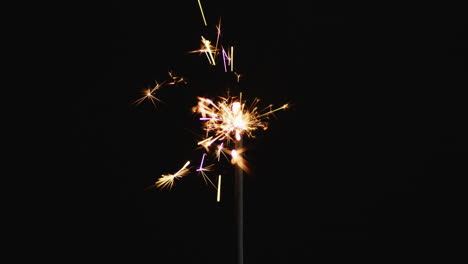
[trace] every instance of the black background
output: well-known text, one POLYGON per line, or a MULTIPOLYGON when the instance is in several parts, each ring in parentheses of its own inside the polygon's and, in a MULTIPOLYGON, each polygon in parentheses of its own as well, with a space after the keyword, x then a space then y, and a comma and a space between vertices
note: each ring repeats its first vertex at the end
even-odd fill
POLYGON ((65 59, 79 66, 74 80, 80 85, 73 108, 80 118, 73 131, 78 155, 73 170, 77 177, 72 202, 58 205, 58 213, 68 211, 59 227, 68 241, 64 246, 75 253, 64 257, 111 261, 124 259, 132 263, 235 263, 236 227, 233 194, 233 168, 228 164, 219 167, 224 179, 222 203, 215 203, 216 192, 194 173, 181 179, 172 191, 146 190, 161 174, 175 172, 189 159, 197 167, 202 151, 196 149, 198 136, 203 134, 200 123, 191 111, 197 96, 214 97, 225 94, 226 89, 243 92, 245 99, 261 98, 260 105, 292 103, 290 109, 276 113, 267 131, 259 131, 254 139, 245 140, 246 156, 254 173, 246 175, 245 196, 245 263, 306 263, 326 259, 362 261, 368 258, 375 263, 391 258, 444 255, 428 249, 450 241, 449 235, 457 231, 460 192, 454 183, 466 175, 466 139, 463 128, 466 106, 462 93, 466 88, 466 20, 456 7, 362 6, 323 5, 312 3, 249 1, 202 1, 208 25, 204 26, 197 1, 166 1, 120 2, 98 6, 94 4, 70 6, 64 14, 72 24, 64 29, 70 36, 70 48, 64 52, 65 59), (243 75, 239 85, 220 67, 210 67, 205 57, 187 52, 199 48, 201 35, 214 41, 220 16, 222 20, 221 43, 235 46, 235 69, 243 75), (187 85, 162 87, 156 108, 149 101, 132 108, 131 103, 139 98, 142 90, 166 79, 169 69, 188 79, 187 85))

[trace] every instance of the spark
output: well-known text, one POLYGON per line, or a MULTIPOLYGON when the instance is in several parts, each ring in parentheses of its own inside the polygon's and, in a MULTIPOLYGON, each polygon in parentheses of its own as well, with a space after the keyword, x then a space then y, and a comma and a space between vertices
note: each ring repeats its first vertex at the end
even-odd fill
POLYGON ((231 72, 233 72, 234 62, 234 46, 231 46, 231 51, 230 56, 231 60, 230 64, 231 68, 231 72))
POLYGON ((230 65, 231 60, 227 53, 225 51, 223 47, 222 51, 222 55, 224 67, 225 72, 227 72, 226 61, 226 60, 228 61, 228 65, 230 65))
POLYGON ((142 102, 147 99, 150 100, 153 105, 156 106, 155 100, 161 102, 163 102, 153 94, 154 92, 155 94, 156 90, 160 89, 165 82, 165 81, 160 84, 156 81, 155 80, 156 84, 155 87, 151 88, 148 88, 142 91, 144 96, 133 102, 133 104, 138 105, 142 102))
POLYGON ((277 111, 289 108, 289 104, 285 104, 280 107, 275 109, 272 109, 272 107, 274 106, 271 105, 267 107, 271 109, 271 110, 268 111, 263 113, 264 114, 262 114, 257 117, 261 118, 265 116, 270 115, 277 111))
POLYGON ((234 72, 234 74, 236 77, 238 84, 240 80, 240 77, 242 77, 242 75, 236 72, 234 72))
POLYGON ((212 46, 210 41, 206 39, 202 36, 202 43, 204 44, 206 52, 209 56, 211 60, 211 64, 214 65, 216 65, 213 53, 213 50, 216 50, 216 48, 212 46))
POLYGON ((216 57, 218 49, 217 47, 218 47, 219 38, 221 33, 221 19, 220 17, 219 24, 216 26, 217 30, 217 37, 215 47, 215 57, 216 57))
POLYGON ((199 145, 200 145, 205 148, 206 151, 209 151, 209 147, 213 144, 212 143, 216 141, 217 140, 212 138, 214 137, 210 137, 208 138, 207 138, 197 143, 199 145))
POLYGON ((204 14, 202 6, 200 0, 198 0, 199 7, 201 12, 205 27, 206 25, 207 27, 207 24, 204 14))
POLYGON ((218 177, 218 181, 217 196, 217 202, 220 202, 221 198, 221 175, 219 175, 218 177))
POLYGON ((213 53, 217 52, 217 48, 215 46, 211 45, 211 41, 207 39, 206 39, 202 36, 201 35, 201 40, 202 44, 200 49, 198 50, 190 51, 190 53, 197 53, 195 52, 201 53, 205 53, 210 64, 215 65, 216 65, 215 59, 213 53))
POLYGON ((200 167, 195 171, 200 172, 206 184, 208 184, 207 180, 208 181, 213 185, 215 189, 217 188, 206 174, 205 171, 211 171, 211 169, 214 165, 215 164, 208 165, 210 166, 203 167, 204 159, 206 155, 206 153, 204 153, 201 160, 200 167))
POLYGON ((187 167, 190 163, 190 161, 187 161, 183 167, 180 170, 173 174, 164 174, 159 178, 155 184, 155 186, 162 189, 166 188, 170 189, 173 187, 175 179, 181 178, 182 177, 188 174, 189 170, 187 167))
POLYGON ((174 85, 180 83, 187 84, 187 81, 183 78, 185 77, 175 75, 172 71, 169 71, 168 73, 172 81, 173 82, 168 83, 168 85, 174 85))
POLYGON ((223 151, 223 147, 224 143, 223 141, 219 146, 218 144, 218 147, 216 155, 218 162, 219 162, 221 154, 222 154, 227 158, 224 153, 223 151))

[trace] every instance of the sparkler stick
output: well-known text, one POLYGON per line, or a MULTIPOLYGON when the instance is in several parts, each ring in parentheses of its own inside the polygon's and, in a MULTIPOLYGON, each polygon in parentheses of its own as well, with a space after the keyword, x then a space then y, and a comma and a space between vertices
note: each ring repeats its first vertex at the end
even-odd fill
MULTIPOLYGON (((236 211, 237 233, 237 257, 238 255, 237 264, 243 264, 244 262, 244 210, 243 212, 244 202, 243 198, 244 192, 243 174, 243 170, 239 165, 235 167, 235 205, 236 211)), ((236 149, 241 149, 243 144, 242 137, 240 140, 236 141, 235 146, 236 149)))

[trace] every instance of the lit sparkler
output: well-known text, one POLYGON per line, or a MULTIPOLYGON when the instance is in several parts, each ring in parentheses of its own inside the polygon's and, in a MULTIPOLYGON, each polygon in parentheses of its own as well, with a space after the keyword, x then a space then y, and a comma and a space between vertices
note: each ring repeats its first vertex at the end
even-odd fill
MULTIPOLYGON (((268 126, 268 118, 277 111, 288 108, 288 103, 274 109, 272 104, 262 108, 258 108, 259 99, 255 98, 248 107, 242 99, 242 92, 237 96, 232 96, 218 97, 216 101, 203 97, 198 97, 198 104, 191 109, 201 115, 200 120, 206 133, 205 138, 196 143, 205 149, 207 153, 216 146, 216 156, 218 163, 222 154, 229 160, 228 155, 230 155, 230 163, 235 166, 235 188, 238 229, 238 263, 243 263, 243 171, 250 173, 249 167, 243 154, 247 149, 243 147, 243 137, 254 138, 254 132, 258 129, 266 130, 268 126), (235 147, 229 150, 229 145, 234 140, 235 147)), ((225 73, 229 69, 236 77, 238 83, 242 75, 234 70, 234 46, 230 46, 227 52, 220 43, 221 29, 221 19, 216 27, 217 31, 215 47, 210 43, 212 42, 201 35, 201 48, 189 53, 204 53, 211 65, 216 66, 216 57, 221 54, 225 73)), ((170 189, 174 186, 175 180, 184 177, 190 172, 189 167, 190 161, 187 161, 181 169, 173 174, 163 174, 152 187, 165 188, 170 189)), ((200 173, 206 184, 210 183, 217 191, 217 203, 221 198, 221 175, 218 176, 217 187, 205 172, 212 171, 214 164, 204 165, 206 153, 203 153, 199 168, 195 170, 200 173)), ((155 96, 155 92, 166 82, 160 84, 156 83, 155 88, 144 90, 144 96, 133 103, 137 105, 147 99, 155 105, 155 101, 162 101, 155 96)), ((166 85, 187 84, 185 79, 169 71, 169 80, 166 85)), ((197 0, 205 27, 207 25, 205 15, 200 0, 197 0)))

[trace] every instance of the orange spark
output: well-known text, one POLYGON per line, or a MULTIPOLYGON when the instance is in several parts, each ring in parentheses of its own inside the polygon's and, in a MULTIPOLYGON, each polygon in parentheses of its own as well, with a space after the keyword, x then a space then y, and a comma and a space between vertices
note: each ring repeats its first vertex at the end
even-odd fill
POLYGON ((151 88, 148 88, 142 91, 144 96, 133 102, 132 104, 138 105, 142 102, 147 99, 150 100, 153 105, 156 106, 155 101, 156 100, 160 102, 163 102, 155 96, 154 97, 154 92, 155 94, 156 90, 160 89, 165 82, 164 80, 164 82, 160 84, 156 81, 155 80, 156 84, 155 87, 151 88))

